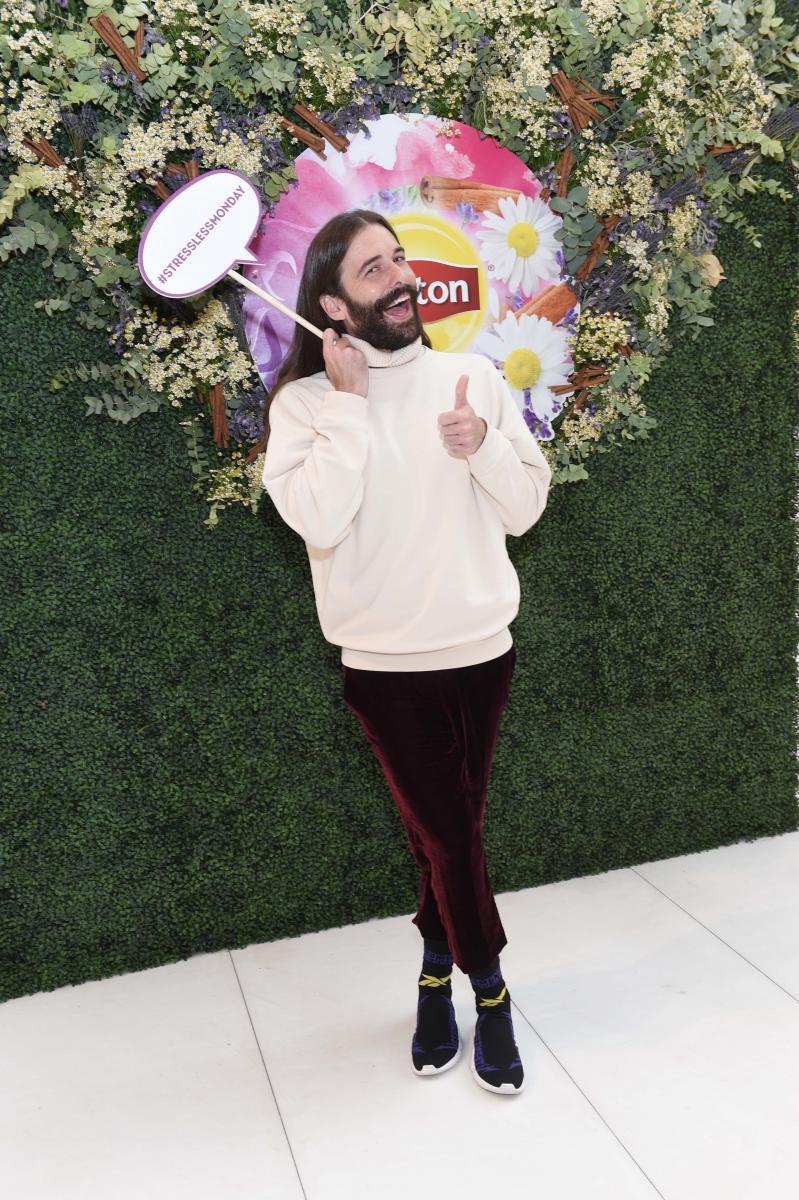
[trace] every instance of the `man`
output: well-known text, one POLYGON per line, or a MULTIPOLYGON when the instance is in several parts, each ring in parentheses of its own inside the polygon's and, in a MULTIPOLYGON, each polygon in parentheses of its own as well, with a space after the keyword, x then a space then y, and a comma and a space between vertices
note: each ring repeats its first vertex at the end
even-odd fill
POLYGON ((488 779, 500 718, 507 702, 516 656, 508 624, 519 612, 519 581, 505 547, 506 534, 520 536, 540 518, 546 504, 552 473, 499 371, 481 354, 435 352, 421 324, 416 277, 390 223, 377 213, 357 208, 331 219, 308 247, 296 310, 324 332, 324 342, 297 323, 292 346, 266 405, 268 430, 263 483, 282 518, 306 540, 318 613, 324 638, 342 647, 343 700, 357 717, 383 769, 421 873, 417 924, 424 942, 412 1052, 412 1068, 422 1076, 452 1067, 462 1053, 449 984, 453 962, 471 979, 477 1012, 471 1070, 480 1086, 498 1093, 519 1093, 525 1078, 513 1032, 509 993, 500 971, 499 952, 507 942, 488 879, 482 837, 488 779))

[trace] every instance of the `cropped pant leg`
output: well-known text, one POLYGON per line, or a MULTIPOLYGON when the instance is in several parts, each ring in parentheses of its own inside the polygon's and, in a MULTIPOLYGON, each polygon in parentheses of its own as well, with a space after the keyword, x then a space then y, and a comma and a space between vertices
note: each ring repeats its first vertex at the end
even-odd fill
POLYGON ((413 920, 424 937, 448 941, 455 962, 465 974, 491 963, 507 942, 488 877, 483 841, 483 828, 490 771, 502 714, 506 706, 516 659, 515 645, 503 655, 483 663, 441 670, 401 672, 356 669, 342 664, 344 704, 355 714, 382 768, 404 826, 408 843, 421 872, 418 910, 413 920))

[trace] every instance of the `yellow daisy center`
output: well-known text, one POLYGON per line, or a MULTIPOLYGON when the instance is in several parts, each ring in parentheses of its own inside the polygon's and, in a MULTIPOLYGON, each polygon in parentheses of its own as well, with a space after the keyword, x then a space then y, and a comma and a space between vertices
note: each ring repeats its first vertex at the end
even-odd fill
POLYGON ((504 371, 506 379, 511 386, 521 390, 533 387, 541 373, 541 365, 539 357, 531 350, 526 348, 518 348, 511 351, 504 363, 504 371))
POLYGON ((534 226, 526 222, 518 222, 511 227, 507 234, 507 245, 521 257, 528 257, 536 250, 539 240, 538 233, 534 226))

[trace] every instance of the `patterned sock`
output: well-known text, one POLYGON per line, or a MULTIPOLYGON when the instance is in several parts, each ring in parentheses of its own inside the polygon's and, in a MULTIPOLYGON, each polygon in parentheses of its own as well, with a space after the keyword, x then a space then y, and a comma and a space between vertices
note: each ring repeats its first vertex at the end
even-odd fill
POLYGON ((452 1066, 460 1054, 459 1036, 452 999, 451 979, 453 960, 446 941, 424 938, 423 962, 418 982, 417 1024, 412 1043, 412 1064, 416 1074, 433 1074, 452 1066))
POLYGON ((477 1015, 474 1039, 472 1070, 479 1084, 489 1090, 511 1093, 521 1091, 523 1084, 524 1072, 515 1040, 510 1005, 510 994, 502 976, 498 957, 484 970, 468 974, 474 990, 477 1015))

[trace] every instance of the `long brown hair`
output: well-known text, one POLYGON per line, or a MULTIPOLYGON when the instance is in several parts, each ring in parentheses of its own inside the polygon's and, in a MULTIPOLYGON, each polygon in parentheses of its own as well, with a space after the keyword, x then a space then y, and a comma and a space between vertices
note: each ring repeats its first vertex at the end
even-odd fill
MULTIPOLYGON (((381 224, 399 241, 395 231, 387 219, 379 213, 365 209, 353 209, 332 217, 318 232, 308 248, 295 307, 295 311, 323 331, 330 326, 340 335, 346 332, 343 320, 332 320, 318 302, 322 294, 341 296, 341 264, 353 237, 368 224, 381 224)), ((263 437, 253 452, 258 453, 265 451, 269 435, 269 409, 281 387, 291 381, 309 376, 325 369, 322 339, 295 321, 293 339, 290 349, 282 363, 271 390, 267 395, 263 407, 263 437)), ((422 327, 422 343, 430 349, 433 345, 422 327)))

